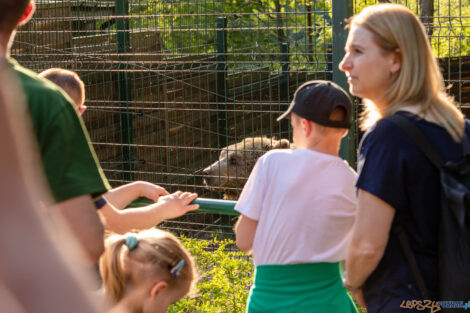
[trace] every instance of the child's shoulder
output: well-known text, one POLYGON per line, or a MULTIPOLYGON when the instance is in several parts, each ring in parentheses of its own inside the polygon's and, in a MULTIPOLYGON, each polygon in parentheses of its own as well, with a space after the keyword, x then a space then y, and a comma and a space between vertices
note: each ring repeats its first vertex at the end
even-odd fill
POLYGON ((274 149, 267 152, 262 156, 259 159, 261 163, 267 163, 272 164, 270 163, 275 163, 278 161, 282 161, 293 157, 293 150, 289 149, 274 149))
POLYGON ((265 153, 262 157, 267 158, 272 158, 285 156, 292 155, 293 150, 291 149, 274 149, 265 153))
POLYGON ((286 167, 286 165, 292 163, 288 161, 290 161, 292 156, 292 150, 288 149, 276 149, 268 151, 259 158, 255 167, 258 174, 264 171, 273 172, 277 171, 277 169, 286 167))

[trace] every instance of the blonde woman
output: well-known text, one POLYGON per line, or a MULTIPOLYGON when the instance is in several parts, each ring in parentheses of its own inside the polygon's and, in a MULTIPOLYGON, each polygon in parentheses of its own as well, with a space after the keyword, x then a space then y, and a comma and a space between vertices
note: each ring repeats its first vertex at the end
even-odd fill
POLYGON ((385 117, 395 114, 403 114, 430 138, 444 161, 456 161, 462 158, 462 147, 460 143, 464 132, 470 135, 468 124, 452 100, 445 93, 443 79, 433 55, 424 27, 412 12, 404 6, 393 4, 381 4, 368 7, 352 18, 349 24, 350 31, 345 48, 346 54, 339 67, 347 76, 351 93, 363 99, 366 109, 362 121, 362 128, 367 131, 361 143, 358 166, 359 177, 357 183, 359 200, 358 212, 347 256, 344 283, 359 303, 368 307, 368 312, 411 312, 408 308, 399 308, 403 300, 422 300, 417 284, 397 238, 392 232, 399 223, 405 232, 431 298, 437 301, 438 285, 438 274, 437 254, 440 201, 440 187, 439 172, 405 133, 385 117))
POLYGON ((166 231, 155 229, 151 229, 137 233, 128 233, 124 235, 114 235, 108 238, 105 243, 105 251, 100 260, 100 270, 104 286, 104 291, 106 299, 113 303, 119 303, 120 307, 132 313, 158 313, 167 312, 169 306, 190 292, 196 280, 196 272, 192 258, 175 236, 166 231))

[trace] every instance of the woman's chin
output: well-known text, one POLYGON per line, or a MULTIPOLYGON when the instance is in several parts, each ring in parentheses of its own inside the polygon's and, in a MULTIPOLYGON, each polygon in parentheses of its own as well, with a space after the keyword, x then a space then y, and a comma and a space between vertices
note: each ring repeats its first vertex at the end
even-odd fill
POLYGON ((361 97, 362 98, 361 94, 360 89, 359 90, 356 86, 355 88, 354 85, 350 84, 349 90, 350 94, 351 94, 357 97, 361 97))

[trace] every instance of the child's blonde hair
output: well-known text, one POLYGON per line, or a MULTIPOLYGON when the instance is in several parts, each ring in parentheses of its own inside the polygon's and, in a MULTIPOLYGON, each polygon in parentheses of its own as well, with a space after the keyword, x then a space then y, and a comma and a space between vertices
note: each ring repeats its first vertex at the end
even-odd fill
POLYGON ((128 285, 137 285, 149 277, 156 277, 161 280, 164 280, 168 285, 169 290, 187 290, 188 293, 192 288, 196 279, 196 273, 194 263, 190 255, 175 236, 168 232, 156 229, 150 229, 137 233, 129 233, 122 235, 113 235, 108 238, 105 243, 105 251, 100 260, 100 271, 103 279, 105 295, 112 301, 116 302, 120 300, 124 297, 128 285))
POLYGON ((51 81, 63 89, 67 93, 77 106, 81 105, 84 101, 85 97, 85 90, 84 83, 76 73, 72 71, 60 68, 51 68, 40 73, 39 76, 47 79, 51 81))

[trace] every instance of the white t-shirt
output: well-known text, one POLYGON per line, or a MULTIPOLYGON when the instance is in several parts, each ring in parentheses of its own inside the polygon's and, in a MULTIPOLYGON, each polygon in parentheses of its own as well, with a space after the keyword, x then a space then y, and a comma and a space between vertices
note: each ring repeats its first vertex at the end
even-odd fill
POLYGON ((346 256, 346 250, 354 220, 356 209, 356 193, 354 185, 357 175, 342 158, 306 149, 297 149, 293 150, 273 150, 267 153, 258 160, 242 192, 235 208, 238 212, 258 222, 253 244, 253 258, 255 265, 336 262, 344 260, 346 256))

